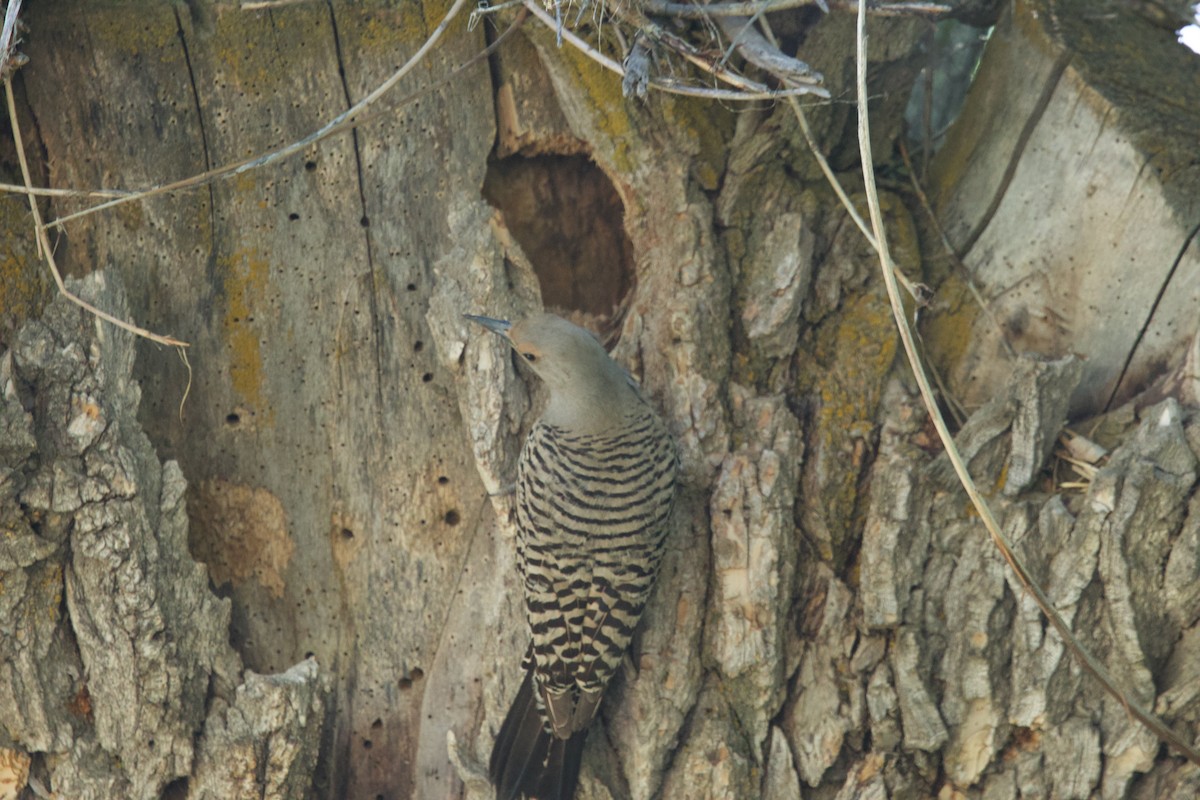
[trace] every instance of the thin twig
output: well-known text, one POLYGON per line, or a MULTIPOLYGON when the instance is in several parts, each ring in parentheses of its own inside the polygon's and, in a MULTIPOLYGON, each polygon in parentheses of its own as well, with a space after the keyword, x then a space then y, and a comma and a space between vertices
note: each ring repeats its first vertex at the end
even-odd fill
POLYGON ((1200 764, 1200 753, 1118 687, 1103 665, 1084 649, 1041 588, 1033 579, 1005 536, 966 468, 936 403, 934 394, 917 353, 915 341, 909 327, 894 276, 895 269, 888 249, 875 181, 870 141, 866 86, 866 60, 865 12, 861 7, 857 19, 857 56, 858 134, 862 169, 869 210, 884 280, 896 325, 927 410, 943 443, 947 455, 962 485, 994 543, 1023 587, 1033 598, 1043 613, 1085 670, 1092 674, 1107 692, 1122 704, 1128 712, 1161 740, 1175 747, 1193 762, 1200 764))
POLYGON ((130 195, 114 199, 56 219, 47 227, 61 227, 70 221, 129 202, 206 184, 219 177, 230 177, 268 165, 299 152, 318 141, 358 123, 357 116, 393 87, 418 64, 440 39, 450 24, 468 0, 456 0, 441 22, 412 57, 391 76, 365 97, 322 127, 299 140, 271 152, 250 158, 197 175, 130 195))
POLYGON ((685 19, 700 19, 708 17, 737 16, 751 16, 756 14, 809 6, 819 6, 824 4, 824 0, 748 0, 741 2, 718 2, 705 5, 701 4, 670 2, 666 0, 644 0, 643 6, 646 12, 661 16, 668 16, 685 19))
POLYGON ((239 6, 239 10, 244 11, 252 11, 270 9, 307 2, 307 0, 244 0, 239 6))
MULTIPOLYGON (((620 19, 643 33, 651 39, 670 49, 700 69, 712 75, 717 79, 737 88, 751 92, 769 91, 768 87, 758 82, 751 80, 724 67, 722 59, 710 57, 689 42, 672 33, 648 18, 633 6, 614 6, 613 13, 620 19)), ((791 88, 806 89, 809 93, 828 98, 828 92, 819 86, 797 82, 791 88)))
MULTIPOLYGON (((747 79, 741 79, 741 84, 758 88, 746 91, 733 91, 704 87, 690 86, 669 78, 651 78, 648 84, 658 89, 676 94, 704 97, 714 99, 738 101, 771 100, 787 97, 792 98, 801 95, 814 94, 813 88, 807 87, 779 90, 773 90, 747 79)), ((593 48, 569 29, 563 28, 562 39, 605 68, 621 76, 625 74, 624 68, 616 61, 593 48)), ((525 8, 547 27, 556 30, 556 21, 540 5, 538 0, 525 0, 525 8)), ((699 65, 707 70, 707 62, 699 65)))
MULTIPOLYGON (((812 131, 802 106, 793 98, 787 98, 798 121, 802 132, 813 156, 827 181, 849 215, 873 249, 878 250, 874 236, 846 193, 823 155, 812 131)), ((897 278, 917 304, 922 305, 928 300, 929 290, 924 284, 914 283, 901 271, 896 269, 897 278)), ((778 48, 779 44, 767 20, 763 19, 762 24, 763 33, 774 46, 778 48)))
POLYGON ((944 249, 960 272, 963 279, 976 302, 995 328, 1009 357, 1013 360, 1018 356, 1009 341, 1004 328, 976 285, 973 275, 951 244, 934 211, 915 171, 905 144, 901 141, 899 147, 902 158, 906 166, 914 190, 918 198, 942 244, 944 249))
POLYGON ((98 317, 134 334, 162 344, 182 348, 189 346, 186 342, 154 333, 120 319, 82 299, 67 289, 56 264, 45 226, 33 192, 31 176, 27 161, 10 77, 4 77, 4 83, 9 117, 23 180, 28 191, 27 195, 35 229, 35 238, 39 253, 49 267, 59 292, 69 300, 98 317))
POLYGON ((193 371, 185 349, 179 348, 177 351, 187 371, 188 377, 183 394, 180 400, 178 413, 181 424, 183 421, 183 414, 186 402, 192 385, 193 371))
POLYGON ((674 78, 664 77, 651 79, 649 85, 672 94, 717 100, 734 101, 776 100, 787 97, 792 98, 803 95, 814 95, 811 89, 765 90, 757 92, 711 88, 688 84, 674 78))
POLYGON ((723 60, 736 48, 746 61, 773 76, 784 86, 809 86, 821 88, 819 96, 828 97, 830 93, 822 87, 824 76, 799 59, 784 54, 779 47, 768 42, 755 26, 757 16, 749 18, 717 18, 716 23, 719 30, 732 40, 723 60))
MULTIPOLYGON (((960 401, 951 394, 936 366, 930 365, 929 369, 937 386, 939 392, 954 419, 956 425, 960 430, 965 423, 967 418, 966 409, 960 401)), ((922 338, 921 346, 925 344, 922 338)))
POLYGON ((103 197, 107 198, 128 196, 135 193, 131 191, 99 189, 95 190, 83 190, 27 187, 23 185, 0 183, 0 192, 6 192, 25 195, 57 197, 103 197))
POLYGON ((484 0, 469 14, 468 30, 472 30, 477 24, 479 19, 487 15, 493 14, 507 9, 511 7, 523 5, 523 0, 506 0, 494 5, 489 4, 484 0))

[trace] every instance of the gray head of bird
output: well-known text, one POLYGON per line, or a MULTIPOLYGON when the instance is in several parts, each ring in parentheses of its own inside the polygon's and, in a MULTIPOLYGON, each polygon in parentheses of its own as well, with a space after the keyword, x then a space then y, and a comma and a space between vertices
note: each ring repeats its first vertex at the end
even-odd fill
POLYGON ((539 313, 515 322, 470 315, 464 316, 506 339, 520 358, 546 384, 550 398, 542 419, 549 424, 581 432, 600 431, 620 425, 641 399, 627 372, 613 360, 590 332, 553 314, 539 313))

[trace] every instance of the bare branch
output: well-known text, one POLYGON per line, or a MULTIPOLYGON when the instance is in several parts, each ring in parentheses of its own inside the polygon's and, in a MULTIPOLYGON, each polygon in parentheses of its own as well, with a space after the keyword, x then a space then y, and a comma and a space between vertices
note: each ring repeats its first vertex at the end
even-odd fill
MULTIPOLYGON (((721 75, 713 72, 714 76, 725 79, 747 88, 739 92, 705 87, 690 86, 670 78, 650 78, 649 85, 661 90, 677 94, 733 101, 770 100, 807 94, 816 94, 820 96, 828 96, 824 89, 817 87, 802 87, 780 90, 772 90, 762 84, 722 71, 721 75)), ((605 68, 621 76, 625 76, 625 70, 618 62, 598 51, 567 28, 562 29, 562 39, 605 68)), ((557 22, 542 8, 537 0, 525 0, 525 8, 542 23, 557 32, 557 22)), ((712 62, 701 59, 699 65, 708 72, 712 66, 712 62)))
MULTIPOLYGON (((672 33, 648 18, 638 10, 631 7, 620 6, 613 9, 614 16, 638 30, 641 34, 675 52, 694 65, 724 82, 749 92, 758 92, 771 91, 768 87, 737 74, 726 68, 720 59, 714 58, 704 53, 689 42, 672 33)), ((825 98, 829 97, 827 90, 811 81, 791 83, 791 88, 802 93, 812 94, 825 98)), ((534 0, 527 0, 527 6, 534 0)))
POLYGON ((801 60, 786 55, 777 47, 768 42, 764 37, 753 25, 753 18, 742 18, 720 17, 716 22, 721 31, 734 42, 735 49, 749 62, 779 79, 786 86, 797 87, 804 86, 819 87, 823 82, 823 75, 801 60))
POLYGON ((14 184, 0 183, 0 192, 38 196, 61 197, 123 197, 136 193, 131 191, 99 189, 95 190, 82 190, 47 188, 32 187, 14 184))
POLYGON ((9 0, 4 19, 3 27, 0 31, 0 76, 6 80, 21 66, 28 60, 23 54, 16 52, 15 47, 17 43, 16 31, 18 22, 18 17, 22 4, 22 0, 9 0))

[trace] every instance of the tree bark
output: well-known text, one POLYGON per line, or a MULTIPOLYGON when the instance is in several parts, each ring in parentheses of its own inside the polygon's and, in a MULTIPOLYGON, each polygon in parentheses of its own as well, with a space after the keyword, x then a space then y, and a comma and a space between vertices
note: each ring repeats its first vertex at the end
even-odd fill
MULTIPOLYGON (((159 196, 68 223, 61 257, 106 307, 189 342, 190 372, 172 352, 137 344, 60 300, 6 341, 0 490, 8 537, 0 546, 0 773, 70 796, 411 798, 490 797, 482 766, 518 682, 526 638, 514 558, 510 486, 520 445, 542 399, 499 341, 469 330, 462 312, 518 317, 546 305, 594 326, 663 412, 680 442, 685 476, 663 569, 626 667, 615 678, 585 752, 580 798, 1150 798, 1200 793, 1200 771, 1160 746, 1083 672, 1006 569, 948 470, 903 366, 874 254, 821 177, 787 104, 739 109, 653 92, 644 100, 621 98, 620 81, 531 21, 490 59, 434 85, 486 45, 485 29, 461 18, 399 91, 432 88, 292 157, 192 191, 159 196)), ((897 261, 938 293, 922 317, 927 351, 970 414, 957 436, 978 482, 1064 618, 1137 699, 1194 742, 1200 726, 1200 505, 1195 490, 1200 434, 1185 354, 1198 326, 1185 312, 1196 267, 1187 137, 1161 138, 1168 169, 1097 182, 1146 152, 1155 108, 1120 106, 1091 66, 1106 53, 1061 6, 1021 3, 1000 23, 961 121, 933 167, 932 202, 1021 358, 996 357, 996 328, 966 297, 915 200, 895 183, 882 199, 897 261), (1071 318, 1070 336, 1013 335, 1033 300, 1011 300, 1015 266, 1056 245, 1092 184, 1095 208, 1137 210, 1118 247, 1088 249, 1090 272, 1075 273, 1066 254, 1038 262, 1049 285, 1146 284, 1084 314, 1076 304, 1095 289, 1038 295, 1046 320, 1071 318), (1155 374, 1174 378, 1086 428, 1109 453, 1083 488, 1065 490, 1052 452, 1064 424, 1095 412, 1131 350, 1128 396, 1155 374), (1066 148, 1082 153, 1066 181, 1036 183, 1066 148), (1111 323, 1124 310, 1164 332, 1138 348, 1138 325, 1111 323), (1020 237, 1035 205, 1046 235, 1020 237)), ((136 187, 185 178, 301 138, 364 96, 413 54, 444 16, 445 2, 290 4, 266 8, 52 3, 30 8, 23 111, 55 188, 136 187)), ((875 159, 890 162, 919 60, 923 22, 872 17, 869 46, 875 159)), ((853 15, 805 10, 770 15, 787 48, 823 73, 835 99, 853 95, 853 15)), ((840 102, 808 109, 817 137, 859 205, 853 107, 840 102)), ((1144 50, 1166 45, 1148 22, 1115 10, 1144 50)), ((1098 209, 1074 236, 1085 241, 1105 224, 1098 209)), ((59 216, 79 202, 55 198, 59 216)))
MULTIPOLYGON (((180 777, 193 775, 189 797, 294 797, 310 785, 320 731, 322 689, 314 662, 304 662, 283 676, 242 675, 241 660, 228 643, 230 603, 211 594, 204 569, 188 556, 183 474, 175 461, 160 463, 136 419, 141 389, 131 378, 135 349, 132 335, 107 327, 65 298, 57 298, 41 319, 23 325, 0 364, 4 445, 1 455, 0 510, 4 517, 2 636, 0 671, 0 715, 19 752, 41 756, 35 771, 56 794, 79 798, 157 798, 180 777)), ((123 292, 102 272, 72 287, 90 301, 121 314, 129 314, 123 292)))

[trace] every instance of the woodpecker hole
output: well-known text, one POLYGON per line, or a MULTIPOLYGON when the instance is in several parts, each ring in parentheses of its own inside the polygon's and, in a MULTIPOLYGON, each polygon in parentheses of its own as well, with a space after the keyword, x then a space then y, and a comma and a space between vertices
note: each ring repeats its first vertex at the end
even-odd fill
POLYGON ((456 510, 449 510, 445 515, 444 520, 447 525, 453 527, 460 523, 460 513, 456 510))
POLYGON ((400 678, 398 682, 398 686, 400 690, 410 690, 414 682, 422 679, 424 674, 422 670, 418 667, 412 669, 407 676, 400 678))
POLYGON ((182 777, 175 780, 165 786, 160 795, 161 800, 182 800, 188 796, 188 791, 189 781, 187 777, 182 777))
POLYGON ((633 249, 624 227, 624 207, 609 177, 586 155, 539 155, 529 156, 515 155, 490 161, 483 189, 484 198, 501 212, 507 226, 530 261, 538 279, 545 307, 562 312, 579 312, 592 318, 601 329, 619 320, 621 308, 634 283, 633 249))

